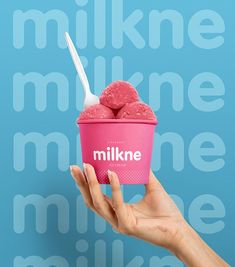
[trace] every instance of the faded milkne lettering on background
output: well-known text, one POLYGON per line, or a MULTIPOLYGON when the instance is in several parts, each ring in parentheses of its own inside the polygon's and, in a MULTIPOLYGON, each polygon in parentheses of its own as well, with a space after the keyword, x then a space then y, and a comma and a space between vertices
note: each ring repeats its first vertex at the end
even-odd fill
MULTIPOLYGON (((25 105, 25 100, 28 90, 35 90, 35 109, 38 111, 45 111, 47 107, 47 93, 49 84, 54 83, 57 89, 57 107, 59 111, 68 111, 71 106, 69 102, 69 96, 71 94, 76 96, 76 107, 80 112, 82 109, 82 92, 80 82, 76 76, 76 87, 74 92, 69 92, 69 86, 73 81, 69 81, 63 73, 53 72, 45 75, 35 72, 28 73, 15 73, 13 77, 13 107, 15 111, 19 112, 24 110, 27 105, 25 105)), ((185 101, 185 92, 188 85, 185 85, 183 77, 177 73, 169 72, 160 74, 158 73, 151 73, 149 76, 140 72, 135 72, 128 80, 136 86, 140 85, 143 81, 147 80, 149 85, 149 103, 155 112, 161 108, 161 96, 163 85, 170 85, 172 92, 172 101, 169 101, 169 105, 171 104, 173 110, 179 112, 184 111, 185 101)), ((188 101, 196 110, 204 112, 213 112, 222 109, 224 105, 225 86, 223 80, 216 74, 209 72, 207 73, 200 73, 193 77, 188 86, 188 101), (209 84, 209 87, 203 87, 203 84, 209 84), (211 100, 207 100, 208 97, 216 98, 211 100)), ((110 67, 107 66, 105 57, 97 57, 94 61, 94 66, 95 88, 104 88, 106 83, 105 70, 110 67)), ((111 67, 113 80, 123 79, 124 75, 123 67, 124 63, 122 57, 113 57, 111 67)), ((100 94, 100 92, 95 90, 96 94, 100 94)), ((88 62, 83 56, 84 62, 88 62)))
MULTIPOLYGON (((74 11, 70 12, 60 9, 38 9, 33 8, 13 10, 13 29, 12 30, 14 53, 27 52, 26 46, 29 44, 40 53, 53 43, 54 48, 59 50, 62 56, 62 50, 67 48, 64 37, 64 32, 75 32, 76 45, 83 55, 82 60, 85 68, 93 70, 91 80, 97 96, 110 80, 126 79, 138 87, 143 83, 147 83, 146 92, 149 103, 155 112, 161 111, 166 86, 171 90, 167 102, 171 113, 184 114, 189 106, 198 114, 205 113, 213 119, 214 112, 220 112, 225 105, 225 95, 226 87, 223 75, 218 72, 202 69, 190 76, 170 70, 161 72, 144 70, 137 65, 131 68, 131 76, 125 67, 128 59, 119 52, 127 43, 138 52, 146 49, 156 51, 163 47, 163 26, 167 23, 171 29, 167 32, 170 41, 169 46, 172 51, 178 51, 188 47, 187 39, 194 48, 208 53, 223 46, 225 27, 224 19, 217 11, 209 9, 197 9, 189 16, 178 10, 171 9, 159 10, 154 5, 149 12, 133 8, 127 11, 123 0, 118 1, 112 0, 109 4, 104 0, 94 1, 76 0, 74 11), (87 56, 86 50, 91 44, 94 48, 93 57, 87 56), (105 57, 100 50, 112 48, 112 53, 105 57), (51 31, 56 40, 51 40, 51 31), (91 33, 91 27, 95 27, 91 33)), ((39 237, 48 234, 50 221, 50 207, 55 207, 57 212, 52 227, 57 233, 57 238, 66 236, 73 232, 75 236, 79 233, 78 240, 73 244, 73 262, 58 251, 48 255, 32 252, 29 246, 27 255, 16 254, 12 261, 13 267, 47 267, 51 266, 62 267, 76 266, 89 267, 95 262, 95 266, 129 267, 156 266, 182 267, 183 265, 176 257, 169 255, 160 257, 156 255, 146 257, 142 255, 131 256, 126 260, 127 250, 126 245, 113 229, 113 240, 109 242, 102 239, 100 234, 108 232, 108 224, 97 215, 91 216, 79 193, 74 203, 60 192, 40 194, 42 193, 33 191, 27 194, 19 192, 13 197, 13 229, 16 239, 22 238, 29 228, 39 237), (85 237, 92 229, 97 233, 97 239, 92 241, 85 237), (112 264, 108 263, 107 258, 111 252, 112 264), (94 251, 92 260, 89 256, 90 250, 94 251), (72 213, 76 215, 73 222, 71 218, 72 213)), ((37 71, 37 65, 31 65, 31 70, 15 69, 12 76, 12 108, 15 113, 23 115, 30 111, 50 116, 50 107, 55 104, 58 117, 73 110, 76 114, 83 109, 82 104, 83 94, 81 84, 77 76, 67 76, 65 71, 52 69, 46 72, 37 71), (52 83, 56 88, 56 101, 50 102, 49 93, 52 83), (34 99, 30 98, 32 90, 34 99), (28 105, 32 102, 34 107, 28 105)), ((183 130, 160 133, 156 132, 152 159, 154 171, 160 171, 164 166, 163 158, 166 153, 165 146, 170 146, 171 150, 167 152, 172 172, 180 173, 187 169, 186 163, 200 174, 215 173, 223 169, 225 165, 226 146, 220 133, 202 127, 196 133, 190 134, 189 140, 182 134, 183 130)), ((15 130, 12 136, 13 152, 13 168, 16 174, 25 173, 29 168, 46 175, 50 165, 56 161, 55 167, 62 173, 67 172, 72 159, 81 163, 80 135, 76 133, 71 136, 52 127, 50 132, 32 130, 15 130), (51 144, 56 145, 56 156, 50 157, 51 144)), ((171 195, 184 216, 188 216, 189 223, 201 234, 214 235, 224 230, 226 211, 223 199, 206 191, 196 195, 189 201, 178 195, 171 195)), ((140 160, 141 151, 127 151, 122 154, 113 147, 103 151, 94 151, 94 160, 102 160, 112 158, 140 160)), ((136 201, 143 196, 136 193, 128 202, 136 201)), ((102 189, 106 192, 107 186, 102 184, 102 189)), ((129 190, 122 186, 123 193, 129 190)))
MULTIPOLYGON (((48 230, 48 208, 51 206, 55 206, 58 212, 57 219, 57 231, 62 234, 68 233, 71 228, 70 213, 70 205, 72 205, 64 196, 56 194, 46 197, 36 194, 32 194, 25 197, 21 195, 16 195, 14 198, 14 220, 13 225, 15 233, 21 234, 27 231, 27 224, 33 224, 36 232, 39 234, 45 234, 48 230), (26 220, 27 206, 34 206, 35 214, 30 220, 26 220)), ((190 203, 189 207, 185 207, 183 199, 177 195, 170 195, 175 202, 183 215, 189 214, 189 222, 198 232, 206 234, 214 234, 222 231, 225 225, 222 220, 225 215, 225 208, 221 200, 217 196, 207 194, 198 196, 190 203), (216 218, 219 220, 212 223, 207 223, 203 221, 203 217, 216 218), (208 204, 213 208, 207 211, 202 207, 208 204)), ((76 206, 75 211, 77 216, 76 217, 77 232, 84 234, 89 230, 88 221, 88 215, 86 207, 80 195, 76 200, 76 206)), ((97 214, 94 218, 95 230, 98 233, 104 233, 106 230, 106 221, 102 220, 97 214)), ((129 202, 135 201, 141 198, 141 195, 135 195, 129 202)), ((105 192, 105 185, 102 186, 105 192)), ((117 233, 114 229, 113 233, 117 233)))
MULTIPOLYGON (((118 49, 123 47, 124 39, 125 35, 136 49, 142 49, 149 45, 150 49, 156 49, 160 47, 161 43, 161 26, 164 21, 170 22, 172 29, 172 47, 176 49, 183 49, 185 36, 187 33, 189 38, 196 47, 206 49, 214 49, 223 45, 224 41, 223 33, 225 32, 225 26, 224 21, 220 14, 213 10, 199 10, 186 22, 183 16, 179 11, 170 9, 162 11, 157 10, 153 10, 144 16, 143 11, 136 9, 128 16, 124 18, 123 0, 118 1, 112 0, 112 17, 108 20, 106 19, 105 1, 95 1, 93 12, 94 12, 94 34, 89 42, 93 42, 96 48, 103 48, 110 45, 114 48, 118 49), (136 26, 148 18, 148 30, 145 34, 137 30, 136 26), (111 24, 112 28, 112 43, 107 43, 107 27, 111 24), (215 34, 217 35, 206 39, 203 34, 215 34), (203 24, 204 21, 209 21, 208 25, 203 24)), ((13 15, 13 43, 15 48, 22 49, 25 43, 25 37, 26 25, 28 21, 33 21, 35 28, 35 44, 37 48, 42 49, 47 46, 47 23, 51 21, 56 21, 58 35, 57 44, 59 48, 66 48, 66 44, 64 38, 64 32, 68 32, 70 27, 68 23, 73 23, 79 28, 76 28, 77 38, 77 43, 79 48, 86 48, 88 41, 88 14, 80 8, 77 12, 75 21, 69 21, 69 16, 61 10, 56 9, 46 12, 33 9, 25 11, 16 10, 13 15), (83 24, 83 28, 78 26, 83 24)))
MULTIPOLYGON (((18 234, 22 234, 26 231, 27 225, 31 224, 35 225, 35 231, 39 234, 43 234, 47 233, 47 229, 48 221, 47 212, 50 205, 57 207, 58 213, 57 221, 58 225, 58 233, 63 234, 68 233, 71 227, 69 226, 73 223, 69 221, 69 202, 61 195, 52 195, 46 198, 39 195, 30 195, 24 198, 21 194, 14 197, 14 231, 18 234), (26 207, 32 205, 36 211, 34 220, 25 221, 26 214, 26 207)), ((190 224, 199 232, 205 234, 214 234, 223 230, 224 226, 223 218, 225 215, 225 207, 220 199, 213 195, 200 195, 193 200, 188 209, 190 224), (217 221, 212 223, 206 223, 202 220, 206 217, 218 219, 217 221), (205 205, 209 205, 213 207, 213 210, 208 210, 208 214, 206 214, 206 210, 202 207, 205 205)), ((14 266, 19 266, 30 265, 34 266, 45 261, 48 267, 51 265, 59 266, 68 260, 60 256, 51 257, 44 259, 38 256, 24 258, 18 255, 14 260, 14 266)), ((84 234, 89 231, 88 224, 88 216, 87 209, 83 201, 81 196, 78 196, 76 201, 77 233, 84 234)), ((161 258, 154 256, 149 259, 149 261, 140 256, 135 256, 127 266, 144 266, 143 264, 148 262, 149 266, 155 266, 152 264, 157 262, 175 266, 183 266, 176 257, 170 256, 161 258)), ((106 256, 107 250, 105 240, 99 240, 94 243, 95 251, 95 261, 99 262, 101 257, 103 260, 104 266, 106 266, 106 256)), ((125 251, 124 247, 125 243, 123 241, 116 239, 112 243, 112 253, 114 262, 119 262, 120 256, 122 259, 125 251)), ((100 234, 106 232, 106 222, 101 219, 98 215, 95 215, 94 221, 95 231, 100 234)), ((91 244, 89 246, 89 240, 83 240, 83 239, 76 242, 75 246, 78 252, 82 253, 86 252, 91 244), (79 246, 80 242, 83 246, 79 246), (85 246, 87 249, 83 250, 85 246)), ((179 196, 173 195, 171 196, 183 214, 185 213, 185 207, 184 202, 179 196)), ((88 264, 88 265, 80 265, 83 266, 89 266, 89 262, 88 258, 82 256, 77 258, 77 267, 80 264, 88 264)), ((135 200, 142 196, 136 196, 135 200)), ((126 266, 123 262, 121 266, 126 266)), ((132 202, 134 198, 129 201, 132 202)))

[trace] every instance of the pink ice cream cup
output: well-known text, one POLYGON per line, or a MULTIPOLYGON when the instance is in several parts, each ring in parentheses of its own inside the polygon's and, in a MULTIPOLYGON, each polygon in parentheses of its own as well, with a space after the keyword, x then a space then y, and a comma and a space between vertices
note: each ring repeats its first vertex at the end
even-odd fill
POLYGON ((77 122, 79 127, 83 162, 93 165, 97 176, 98 182, 101 184, 109 184, 109 180, 106 172, 109 170, 116 172, 119 178, 120 184, 147 184, 149 181, 149 176, 154 136, 155 127, 158 123, 157 120, 122 119, 94 119, 92 120, 81 120, 77 122))

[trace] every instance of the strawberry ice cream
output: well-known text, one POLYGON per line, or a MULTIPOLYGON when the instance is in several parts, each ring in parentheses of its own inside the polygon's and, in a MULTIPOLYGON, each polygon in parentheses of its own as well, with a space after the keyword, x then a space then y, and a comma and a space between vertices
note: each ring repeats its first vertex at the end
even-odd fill
POLYGON ((82 112, 81 112, 79 117, 78 120, 82 120, 99 119, 114 119, 115 117, 115 116, 112 110, 109 108, 101 104, 97 104, 92 106, 91 106, 87 108, 82 112))
POLYGON ((107 87, 105 89, 100 97, 100 103, 104 105, 113 109, 119 109, 121 108, 127 103, 138 101, 138 94, 136 90, 130 83, 123 81, 116 81, 112 83, 107 87))
POLYGON ((80 115, 78 119, 79 121, 83 120, 100 119, 110 119, 119 120, 123 119, 144 120, 151 120, 158 121, 154 113, 150 107, 146 104, 139 101, 139 97, 137 92, 135 88, 129 83, 124 81, 115 81, 105 88, 103 92, 100 97, 100 103, 89 107, 84 110, 80 115))
POLYGON ((133 119, 156 120, 156 117, 154 113, 150 107, 147 104, 139 102, 131 102, 133 103, 128 103, 123 106, 117 114, 116 117, 116 119, 133 119))

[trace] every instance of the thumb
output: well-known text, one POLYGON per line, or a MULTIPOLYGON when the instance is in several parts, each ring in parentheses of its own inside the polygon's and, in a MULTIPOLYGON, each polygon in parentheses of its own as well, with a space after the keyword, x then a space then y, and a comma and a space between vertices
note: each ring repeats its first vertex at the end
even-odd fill
POLYGON ((165 191, 159 180, 157 179, 152 170, 150 170, 149 180, 149 184, 145 184, 146 195, 147 194, 153 191, 162 191, 166 192, 165 191))

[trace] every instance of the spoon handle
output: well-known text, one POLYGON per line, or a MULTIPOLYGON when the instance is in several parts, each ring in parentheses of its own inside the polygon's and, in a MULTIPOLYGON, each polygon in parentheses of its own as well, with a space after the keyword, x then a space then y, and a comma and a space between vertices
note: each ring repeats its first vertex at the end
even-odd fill
POLYGON ((80 78, 81 82, 82 83, 85 94, 87 94, 91 93, 89 83, 84 69, 79 56, 73 43, 68 32, 65 32, 65 36, 68 46, 69 50, 75 66, 78 74, 80 78))

